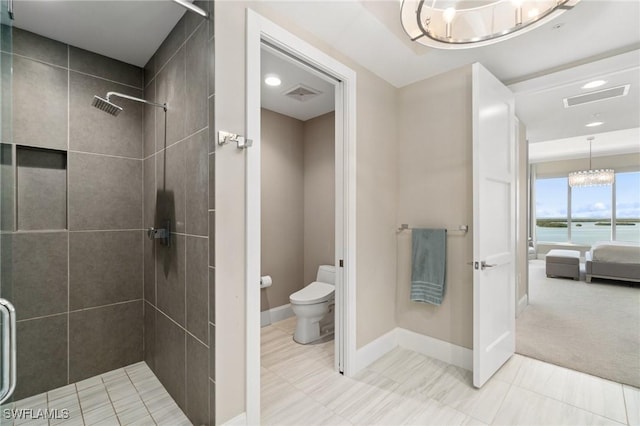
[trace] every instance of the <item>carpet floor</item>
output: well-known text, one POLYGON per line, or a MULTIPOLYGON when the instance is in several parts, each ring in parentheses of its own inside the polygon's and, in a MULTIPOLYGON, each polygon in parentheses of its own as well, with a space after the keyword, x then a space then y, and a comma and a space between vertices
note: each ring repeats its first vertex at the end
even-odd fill
POLYGON ((581 281, 557 278, 546 278, 544 260, 531 260, 529 266, 529 304, 517 319, 516 352, 526 356, 636 387, 640 387, 640 286, 622 282, 595 279, 589 284, 583 281, 585 273, 581 272, 581 281))

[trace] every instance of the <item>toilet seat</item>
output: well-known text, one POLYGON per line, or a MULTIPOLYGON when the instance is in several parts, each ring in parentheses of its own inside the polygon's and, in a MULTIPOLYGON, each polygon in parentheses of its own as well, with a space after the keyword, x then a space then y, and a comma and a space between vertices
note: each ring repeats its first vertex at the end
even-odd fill
POLYGON ((305 305, 319 303, 329 300, 334 295, 335 286, 331 284, 316 281, 308 285, 302 289, 290 295, 290 302, 300 305, 305 305))

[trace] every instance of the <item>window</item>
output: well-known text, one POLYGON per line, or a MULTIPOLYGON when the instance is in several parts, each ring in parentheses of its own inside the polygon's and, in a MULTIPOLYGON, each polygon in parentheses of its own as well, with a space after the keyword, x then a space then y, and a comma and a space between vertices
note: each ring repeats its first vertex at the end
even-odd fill
POLYGON ((611 207, 612 199, 612 186, 593 186, 591 187, 577 187, 571 188, 571 228, 570 239, 572 243, 587 245, 591 245, 599 241, 607 241, 611 240, 611 225, 612 211, 611 207))
POLYGON ((535 209, 536 213, 536 238, 538 241, 551 242, 566 242, 569 240, 568 229, 568 217, 567 213, 568 199, 568 179, 564 177, 561 178, 536 179, 536 185, 535 189, 536 203, 535 209))
POLYGON ((632 172, 628 173, 616 173, 616 216, 615 239, 621 241, 640 242, 640 172, 632 172))
POLYGON ((613 240, 640 243, 640 171, 617 173, 615 187, 607 186, 581 187, 569 188, 567 177, 555 178, 539 178, 535 180, 535 194, 536 240, 540 242, 568 242, 584 245, 592 245, 596 242, 613 240))

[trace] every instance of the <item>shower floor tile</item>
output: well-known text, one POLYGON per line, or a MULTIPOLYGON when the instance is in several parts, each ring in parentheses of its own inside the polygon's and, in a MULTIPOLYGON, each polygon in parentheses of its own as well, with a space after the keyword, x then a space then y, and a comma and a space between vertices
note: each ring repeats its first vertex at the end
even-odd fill
POLYGON ((191 423, 144 361, 119 369, 12 403, 3 405, 0 420, 0 426, 33 426, 37 425, 48 426, 112 426, 137 425, 141 426, 170 424, 174 426, 191 425, 191 423), (13 412, 15 419, 7 419, 13 412))

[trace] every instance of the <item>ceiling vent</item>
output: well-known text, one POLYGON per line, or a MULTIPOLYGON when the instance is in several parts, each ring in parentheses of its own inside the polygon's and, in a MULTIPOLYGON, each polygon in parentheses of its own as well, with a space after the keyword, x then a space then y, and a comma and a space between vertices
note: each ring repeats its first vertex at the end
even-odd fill
POLYGON ((630 86, 628 83, 627 85, 596 91, 563 99, 565 108, 571 107, 584 104, 601 101, 608 99, 625 96, 628 94, 630 86))
POLYGON ((305 102, 320 95, 322 92, 318 90, 302 84, 298 84, 284 93, 284 95, 290 98, 301 102, 305 102))

